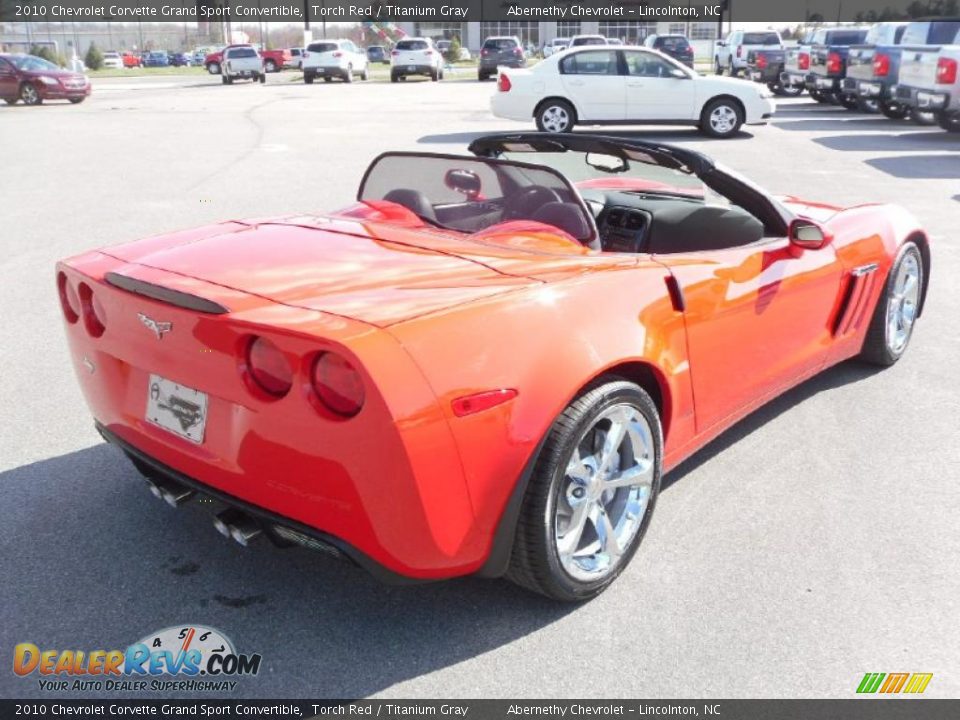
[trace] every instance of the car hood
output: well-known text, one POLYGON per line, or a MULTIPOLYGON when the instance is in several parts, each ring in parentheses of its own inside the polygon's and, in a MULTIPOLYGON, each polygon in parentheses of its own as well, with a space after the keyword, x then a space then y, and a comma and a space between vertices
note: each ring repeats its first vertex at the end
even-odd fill
POLYGON ((187 276, 283 304, 345 316, 379 326, 386 326, 436 311, 522 289, 575 274, 625 263, 570 253, 541 254, 511 247, 470 243, 441 232, 430 233, 381 224, 318 216, 306 216, 227 223, 108 248, 100 252, 123 261, 187 276))

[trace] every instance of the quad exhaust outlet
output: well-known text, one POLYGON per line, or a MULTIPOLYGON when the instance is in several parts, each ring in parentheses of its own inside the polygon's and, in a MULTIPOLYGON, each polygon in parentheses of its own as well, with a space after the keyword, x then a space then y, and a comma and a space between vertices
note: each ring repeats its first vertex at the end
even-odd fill
POLYGON ((194 491, 181 485, 167 481, 158 481, 148 480, 148 485, 151 493, 156 497, 163 500, 172 507, 176 508, 188 501, 195 495, 194 491))
POLYGON ((263 532, 259 524, 247 514, 235 509, 229 509, 218 514, 214 520, 214 526, 219 533, 235 541, 245 547, 258 538, 263 532))

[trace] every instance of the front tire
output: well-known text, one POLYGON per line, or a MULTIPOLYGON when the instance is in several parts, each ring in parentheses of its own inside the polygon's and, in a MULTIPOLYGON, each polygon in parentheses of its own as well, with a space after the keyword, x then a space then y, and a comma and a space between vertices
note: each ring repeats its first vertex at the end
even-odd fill
POLYGON ((576 113, 572 105, 566 101, 556 99, 543 102, 535 112, 536 127, 542 132, 555 133, 566 133, 572 130, 576 122, 576 113))
POLYGON ((889 273, 883 292, 876 305, 860 356, 863 361, 882 366, 890 366, 899 360, 905 352, 910 341, 923 294, 924 274, 922 253, 914 242, 909 241, 903 244, 889 273))
POLYGON ((662 430, 656 406, 645 391, 633 383, 611 378, 609 382, 598 384, 575 399, 554 423, 540 453, 522 503, 507 578, 523 587, 556 600, 576 602, 595 598, 619 576, 638 548, 652 516, 660 485, 662 454, 662 430))
POLYGON ((266 72, 270 73, 277 72, 277 67, 276 63, 272 60, 267 60, 264 64, 264 68, 266 72))
POLYGON ((744 121, 743 111, 737 102, 728 98, 717 98, 708 103, 702 112, 700 122, 700 128, 703 133, 713 138, 729 138, 738 132, 744 121))
POLYGON ((364 81, 368 81, 369 79, 369 67, 365 66, 361 75, 361 80, 364 81))
POLYGON ((73 98, 68 98, 69 102, 73 104, 78 104, 82 103, 85 99, 85 97, 77 97, 73 98))
POLYGON ((207 65, 207 70, 209 74, 215 75, 221 73, 221 67, 219 63, 213 62, 207 65))

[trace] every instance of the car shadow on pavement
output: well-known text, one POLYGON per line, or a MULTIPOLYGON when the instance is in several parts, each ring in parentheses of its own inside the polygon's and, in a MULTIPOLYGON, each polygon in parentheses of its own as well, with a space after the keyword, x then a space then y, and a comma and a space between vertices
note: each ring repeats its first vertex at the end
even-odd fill
POLYGON ((958 157, 949 155, 911 155, 905 156, 873 158, 863 161, 868 165, 895 177, 909 179, 938 179, 951 180, 960 177, 958 170, 958 157))
MULTIPOLYGON (((814 142, 832 150, 870 152, 948 151, 960 152, 960 143, 949 133, 937 130, 890 133, 886 134, 878 133, 855 135, 842 135, 814 138, 814 142)), ((908 125, 904 130, 911 130, 908 125)))
MULTIPOLYGON (((503 581, 468 579, 400 587, 383 585, 351 565, 299 548, 280 550, 265 540, 245 549, 215 533, 209 508, 196 499, 176 510, 155 499, 130 463, 114 448, 102 444, 0 473, 5 500, 0 506, 0 543, 5 581, 0 589, 0 603, 4 609, 0 646, 9 651, 18 643, 31 642, 46 648, 123 649, 150 633, 172 626, 200 624, 219 629, 234 642, 238 652, 262 654, 263 666, 257 677, 240 678, 232 697, 361 697, 518 641, 573 612, 577 606, 552 602, 503 581)), ((40 696, 36 675, 26 678, 0 672, 0 694, 7 698, 40 696)), ((68 696, 45 692, 44 697, 68 696)))
POLYGON ((719 436, 706 446, 681 463, 663 477, 661 489, 665 490, 681 480, 687 475, 793 407, 822 392, 867 379, 884 369, 854 360, 849 360, 833 367, 817 375, 762 406, 719 436))
POLYGON ((848 111, 833 113, 817 113, 816 117, 800 117, 780 118, 778 112, 770 123, 780 130, 810 132, 839 132, 890 131, 892 122, 883 116, 855 114, 848 111))

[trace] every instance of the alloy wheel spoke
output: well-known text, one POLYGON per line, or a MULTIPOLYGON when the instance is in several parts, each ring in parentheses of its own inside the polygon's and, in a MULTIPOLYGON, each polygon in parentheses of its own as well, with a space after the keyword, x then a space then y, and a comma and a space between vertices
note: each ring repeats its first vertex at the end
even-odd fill
POLYGON ((572 506, 572 514, 568 525, 563 535, 559 536, 557 542, 557 548, 561 555, 571 555, 577 550, 590 514, 590 510, 595 506, 592 502, 584 500, 572 506))
POLYGON ((612 562, 619 558, 622 553, 622 550, 618 542, 615 529, 605 508, 598 504, 592 519, 598 533, 600 545, 604 553, 606 553, 612 562))
POLYGON ((648 486, 652 484, 653 476, 653 463, 648 460, 638 460, 637 464, 610 477, 604 484, 604 489, 612 489, 624 487, 639 486, 648 486))

